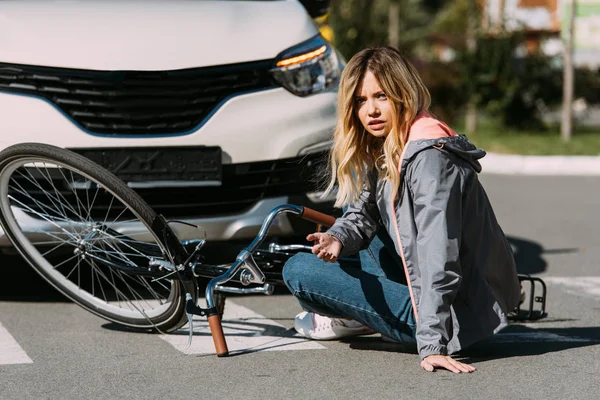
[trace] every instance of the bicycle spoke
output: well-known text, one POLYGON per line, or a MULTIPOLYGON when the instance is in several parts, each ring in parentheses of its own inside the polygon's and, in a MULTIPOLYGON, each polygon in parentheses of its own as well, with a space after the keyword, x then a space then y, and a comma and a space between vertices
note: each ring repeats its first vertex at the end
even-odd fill
POLYGON ((161 280, 156 280, 155 282, 159 285, 163 287, 164 289, 169 290, 170 290, 170 288, 163 284, 161 280))
MULTIPOLYGON (((136 244, 145 245, 143 246, 153 245, 150 243, 131 238, 131 236, 149 235, 148 231, 143 233, 139 233, 130 235, 129 234, 125 235, 122 237, 117 236, 113 236, 114 239, 119 241, 119 242, 136 244)), ((97 241, 102 241, 107 239, 104 238, 91 238, 89 239, 90 243, 97 241)))
POLYGON ((62 242, 51 249, 43 253, 42 256, 44 257, 48 254, 66 244, 65 242, 62 242))
MULTIPOLYGON (((114 275, 112 269, 113 268, 108 268, 109 273, 110 273, 112 285, 113 288, 116 287, 116 284, 114 280, 114 275)), ((121 303, 119 299, 119 295, 118 293, 114 293, 116 294, 116 298, 120 308, 121 304, 121 303)), ((104 242, 103 244, 101 241, 100 246, 102 249, 102 250, 106 251, 106 249, 104 247, 104 242)), ((105 295, 105 301, 109 302, 108 301, 108 298, 107 300, 105 295)))
POLYGON ((98 194, 100 188, 101 187, 97 186, 95 191, 94 196, 90 205, 89 206, 87 214, 87 219, 90 219, 91 217, 91 211, 92 209, 98 194))
MULTIPOLYGON (((153 258, 146 254, 136 249, 127 243, 126 243, 123 241, 122 243, 128 248, 132 250, 138 255, 148 259, 153 258)), ((109 235, 108 235, 111 239, 118 239, 113 236, 109 235)))
MULTIPOLYGON (((67 243, 71 245, 76 245, 78 241, 71 241, 56 235, 55 233, 48 231, 38 230, 32 231, 34 233, 44 234, 58 240, 56 241, 32 242, 30 243, 35 244, 50 244, 55 243, 59 241, 67 243)), ((73 239, 71 238, 69 237, 69 239, 73 239)))
MULTIPOLYGON (((40 207, 40 209, 44 209, 50 211, 56 211, 45 204, 32 197, 29 197, 29 195, 23 187, 17 182, 15 182, 19 187, 19 189, 16 189, 13 185, 12 190, 25 196, 27 196, 34 202, 36 206, 40 207)), ((65 218, 58 218, 58 216, 55 213, 51 214, 44 214, 58 221, 71 223, 73 222, 69 219, 65 218)))
POLYGON ((27 209, 31 212, 39 216, 43 219, 50 223, 61 230, 70 237, 78 240, 79 239, 72 235, 73 232, 71 232, 65 229, 51 220, 46 218, 41 214, 34 210, 30 207, 28 205, 24 204, 17 200, 13 197, 9 195, 8 197, 12 199, 23 206, 23 207, 27 209))
MULTIPOLYGON (((59 194, 56 189, 55 185, 49 177, 43 173, 41 171, 38 166, 39 165, 33 164, 36 169, 44 178, 50 185, 54 190, 55 194, 59 194)), ((44 190, 44 193, 46 196, 53 204, 56 208, 56 203, 53 201, 57 199, 50 195, 49 191, 44 190)), ((63 202, 59 201, 59 205, 63 212, 62 215, 66 216, 66 212, 65 211, 63 202)), ((29 175, 33 180, 34 178, 29 170, 26 170, 29 175)), ((48 173, 46 164, 44 162, 44 167, 48 173)), ((42 189, 41 185, 39 185, 39 188, 42 189)))
POLYGON ((79 304, 105 318, 136 327, 169 329, 180 323, 184 305, 180 284, 175 273, 148 273, 151 259, 171 262, 163 238, 151 228, 154 213, 131 189, 87 160, 67 151, 44 145, 23 145, 23 154, 9 160, 0 166, 0 210, 7 221, 6 228, 14 233, 21 252, 29 258, 30 263, 53 284, 79 304), (36 226, 30 228, 32 219, 36 226))
POLYGON ((127 209, 123 209, 113 220, 110 224, 106 225, 108 227, 106 228, 111 228, 117 221, 121 216, 127 209))
POLYGON ((67 262, 78 256, 76 253, 75 255, 74 255, 67 259, 54 266, 54 269, 56 269, 67 262))
MULTIPOLYGON (((114 279, 114 275, 112 269, 109 269, 110 274, 111 276, 112 286, 115 287, 116 287, 116 284, 114 279)), ((119 305, 119 307, 121 307, 121 303, 119 299, 119 295, 117 294, 116 298, 119 305)))
MULTIPOLYGON (((56 240, 54 241, 47 241, 31 242, 31 244, 36 245, 50 245, 58 243, 62 243, 67 244, 67 243, 72 245, 74 243, 69 243, 68 241, 62 240, 56 240)), ((48 232, 40 231, 35 231, 34 232, 42 233, 46 233, 48 232)))
MULTIPOLYGON (((108 267, 111 271, 111 275, 114 272, 119 276, 121 281, 126 285, 128 290, 133 297, 145 303, 149 306, 151 306, 131 285, 125 278, 134 279, 128 275, 124 275, 121 271, 114 271, 108 267)), ((137 276, 136 277, 139 283, 148 290, 149 294, 157 300, 158 300, 160 304, 164 304, 163 300, 159 294, 155 291, 143 277, 137 276)), ((94 265, 94 270, 98 273, 98 268, 96 267, 96 263, 92 261, 95 260, 101 262, 105 261, 103 259, 93 254, 87 253, 92 259, 89 263, 94 265)), ((118 258, 121 260, 127 262, 136 267, 139 267, 129 259, 118 258)), ((111 247, 111 244, 107 243, 103 244, 107 244, 111 247)), ((106 249, 101 251, 106 252, 106 249)), ((163 284, 162 286, 166 288, 163 284)))
MULTIPOLYGON (((59 202, 63 210, 63 214, 66 219, 66 213, 64 210, 65 203, 69 209, 76 215, 80 218, 81 222, 84 222, 82 216, 76 214, 75 210, 71 208, 67 200, 58 192, 57 192, 62 198, 62 202, 58 199, 52 197, 38 182, 33 176, 29 170, 29 169, 25 168, 25 170, 31 179, 27 178, 21 171, 18 171, 21 175, 31 183, 38 187, 50 201, 56 208, 55 200, 59 202)), ((56 191, 56 188, 52 182, 41 172, 37 166, 35 167, 40 173, 56 191)), ((58 208, 56 210, 58 213, 58 208)))
MULTIPOLYGON (((54 215, 46 214, 41 213, 35 210, 18 200, 13 196, 9 195, 8 197, 19 204, 28 208, 32 212, 38 215, 49 222, 53 221, 57 219, 63 222, 73 223, 73 221, 69 219, 65 216, 64 218, 57 218, 58 210, 53 209, 31 197, 28 198, 33 200, 35 204, 39 206, 42 209, 50 210, 51 211, 55 211, 54 215), (44 214, 45 215, 50 218, 43 218, 44 214)), ((15 190, 18 192, 26 196, 28 195, 23 187, 17 182, 14 182, 19 186, 21 190, 15 190)), ((45 196, 49 198, 48 194, 45 196)))
MULTIPOLYGON (((43 163, 45 169, 47 173, 47 175, 46 175, 40 171, 39 167, 36 164, 36 168, 51 186, 54 191, 54 192, 58 197, 55 198, 55 200, 58 200, 58 203, 63 213, 62 215, 66 218, 67 214, 65 208, 65 203, 69 209, 70 208, 69 204, 64 197, 58 190, 49 176, 50 174, 46 165, 46 163, 43 163), (63 201, 61 201, 57 198, 61 197, 63 201)), ((49 195, 46 197, 51 198, 49 195)), ((81 220, 81 216, 79 216, 80 218, 81 220)), ((75 210, 70 209, 73 211, 75 210)), ((46 190, 45 193, 47 193, 46 190)))
MULTIPOLYGON (((116 257, 116 259, 123 262, 128 263, 134 267, 140 267, 137 264, 125 257, 125 256, 129 255, 134 257, 145 256, 144 254, 140 253, 135 254, 125 253, 121 251, 116 250, 110 251, 104 248, 104 245, 108 245, 112 249, 114 249, 113 244, 106 242, 101 242, 101 249, 92 249, 96 252, 105 254, 109 257, 111 256, 116 257)), ((144 278, 145 277, 135 276, 141 284, 148 289, 149 292, 163 305, 162 299, 158 296, 154 290, 144 278)), ((168 291, 170 289, 161 282, 158 283, 168 291)))
POLYGON ((73 271, 78 270, 81 260, 81 258, 78 258, 78 260, 76 264, 67 275, 64 276, 68 279, 73 272, 73 271))
MULTIPOLYGON (((143 314, 147 319, 147 316, 143 309, 140 309, 133 304, 122 292, 119 288, 114 287, 115 291, 120 293, 130 306, 130 308, 134 309, 139 312, 143 314)), ((96 269, 101 277, 104 279, 108 281, 108 280, 104 273, 96 267, 95 263, 92 262, 93 260, 86 259, 86 261, 91 267, 96 269)), ((126 281, 124 283, 127 285, 126 281)))
MULTIPOLYGON (((76 201, 77 206, 78 210, 79 211, 77 215, 82 215, 81 206, 83 205, 80 200, 74 188, 74 185, 69 185, 66 186, 68 186, 73 194, 76 201)), ((69 169, 69 173, 71 177, 71 182, 75 183, 75 180, 73 176, 73 172, 69 169)), ((62 169, 60 169, 61 174, 65 179, 68 183, 69 181, 63 173, 62 174, 62 169)))
POLYGON ((145 277, 140 276, 136 276, 136 279, 144 286, 145 286, 150 293, 155 299, 159 301, 159 304, 163 304, 163 300, 159 297, 156 291, 152 288, 148 282, 145 277))
MULTIPOLYGON (((134 266, 135 267, 139 266, 124 256, 124 255, 119 249, 115 248, 112 244, 107 241, 104 241, 100 243, 103 245, 106 245, 113 250, 113 254, 119 259, 134 266)), ((106 249, 102 248, 101 252, 106 252, 107 250, 106 249)))
POLYGON ((104 249, 97 249, 93 248, 89 250, 95 253, 99 253, 116 256, 120 255, 125 256, 139 256, 139 254, 127 253, 115 250, 111 251, 104 249))
MULTIPOLYGON (((102 284, 102 282, 99 278, 99 275, 98 277, 98 283, 100 286, 100 288, 105 302, 106 301, 108 304, 108 300, 102 284)), ((95 273, 97 274, 96 270, 95 273)))
MULTIPOLYGON (((150 307, 153 307, 149 302, 136 291, 130 285, 126 283, 131 292, 133 290, 132 295, 136 296, 136 294, 138 298, 150 307)), ((123 281, 126 282, 125 278, 127 278, 127 276, 130 280, 134 280, 133 277, 132 277, 128 275, 124 275, 123 281)), ((155 294, 156 292, 152 289, 150 287, 152 297, 156 297, 155 294)))
MULTIPOLYGON (((111 278, 109 282, 108 277, 105 276, 105 280, 111 284, 113 289, 117 287, 116 284, 114 277, 113 269, 112 268, 108 268, 111 278)), ((120 308, 121 306, 121 301, 118 299, 122 298, 126 304, 128 303, 128 299, 120 293, 120 291, 115 290, 115 295, 120 308)), ((132 309, 132 307, 128 305, 128 309, 132 309)), ((105 245, 101 242, 101 246, 105 245)))
MULTIPOLYGON (((111 197, 111 200, 107 208, 106 214, 102 222, 104 222, 109 218, 109 214, 113 204, 114 198, 115 197, 111 197)), ((127 221, 122 221, 125 223, 127 223, 127 221)), ((135 221, 137 221, 136 219, 135 221)))
MULTIPOLYGON (((127 277, 132 278, 127 275, 122 275, 124 274, 120 271, 116 271, 117 275, 121 276, 121 280, 127 287, 132 296, 132 297, 137 298, 140 302, 144 302, 145 303, 149 306, 151 307, 151 305, 134 289, 130 285, 125 278, 127 277)), ((142 303, 138 305, 144 310, 142 303)), ((133 305, 132 301, 131 304, 133 305)))

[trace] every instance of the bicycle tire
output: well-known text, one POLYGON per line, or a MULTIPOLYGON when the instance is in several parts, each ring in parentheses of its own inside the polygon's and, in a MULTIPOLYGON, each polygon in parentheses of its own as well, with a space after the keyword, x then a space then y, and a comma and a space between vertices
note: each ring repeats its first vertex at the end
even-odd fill
MULTIPOLYGON (((150 258, 173 262, 166 239, 154 231, 153 226, 157 215, 149 205, 120 179, 99 165, 84 157, 66 149, 40 143, 26 143, 11 146, 0 152, 0 225, 18 252, 41 276, 64 295, 85 309, 107 320, 131 327, 162 332, 173 331, 186 323, 184 284, 176 277, 154 281, 156 275, 148 277, 150 258), (111 196, 103 222, 99 222, 96 214, 99 202, 111 196), (74 255, 59 265, 50 261, 65 250, 72 251, 74 255), (46 226, 38 230, 28 227, 32 223, 46 226), (107 221, 122 208, 121 212, 107 226, 107 221), (42 246, 53 246, 51 250, 41 253, 42 246), (67 275, 65 264, 71 268, 72 263, 77 263, 67 275), (90 196, 95 186, 95 193, 90 205, 90 196), (53 187, 54 194, 44 188, 53 187), (87 199, 79 198, 84 191, 87 199), (77 269, 77 283, 73 274, 77 269), (107 295, 107 291, 112 288, 113 292, 107 295)), ((185 285, 195 299, 197 295, 195 286, 185 285)))

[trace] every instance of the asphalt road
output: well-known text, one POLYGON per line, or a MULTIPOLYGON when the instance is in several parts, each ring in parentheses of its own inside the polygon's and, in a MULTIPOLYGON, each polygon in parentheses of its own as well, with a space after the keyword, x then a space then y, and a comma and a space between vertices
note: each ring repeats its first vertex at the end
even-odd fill
POLYGON ((456 375, 441 371, 432 374, 421 371, 417 355, 402 353, 398 346, 385 343, 376 335, 341 341, 316 343, 295 338, 291 329, 294 316, 300 309, 291 295, 283 293, 272 296, 239 297, 228 300, 225 318, 230 347, 238 350, 233 357, 221 358, 205 354, 210 351, 210 340, 201 320, 195 323, 196 334, 191 348, 185 348, 187 327, 175 335, 161 336, 128 331, 106 322, 63 300, 15 256, 0 255, 0 365, 0 399, 128 399, 189 398, 213 399, 362 398, 385 399, 411 398, 470 399, 588 399, 597 398, 600 385, 600 214, 600 177, 535 177, 483 175, 482 179, 504 230, 514 247, 519 271, 543 277, 548 284, 548 317, 537 322, 513 324, 494 338, 479 344, 461 356, 479 369, 471 375, 456 375))

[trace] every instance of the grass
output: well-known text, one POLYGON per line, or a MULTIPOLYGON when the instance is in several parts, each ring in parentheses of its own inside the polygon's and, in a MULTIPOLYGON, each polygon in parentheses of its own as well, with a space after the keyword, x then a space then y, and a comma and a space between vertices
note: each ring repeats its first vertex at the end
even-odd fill
MULTIPOLYGON (((576 128, 569 142, 564 142, 560 136, 560 126, 549 127, 546 131, 518 131, 503 127, 493 119, 480 119, 476 133, 469 135, 469 139, 477 146, 489 152, 509 154, 534 155, 585 155, 600 156, 600 128, 576 128)), ((464 127, 459 123, 455 125, 457 132, 464 132, 464 127)))

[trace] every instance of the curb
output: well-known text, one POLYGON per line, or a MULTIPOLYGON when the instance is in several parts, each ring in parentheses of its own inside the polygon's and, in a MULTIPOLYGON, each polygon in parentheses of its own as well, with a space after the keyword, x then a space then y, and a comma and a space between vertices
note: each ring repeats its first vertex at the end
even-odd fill
POLYGON ((572 176, 600 176, 600 156, 533 156, 513 155, 493 153, 487 153, 487 155, 480 161, 483 173, 498 174, 521 175, 536 175, 555 176, 559 175, 572 176))

